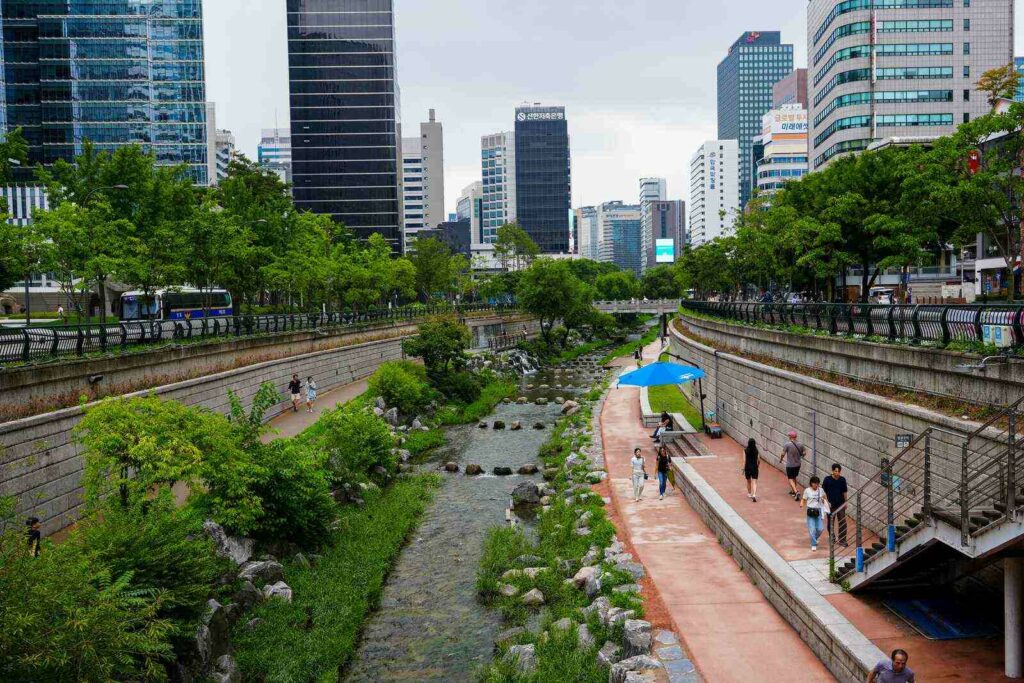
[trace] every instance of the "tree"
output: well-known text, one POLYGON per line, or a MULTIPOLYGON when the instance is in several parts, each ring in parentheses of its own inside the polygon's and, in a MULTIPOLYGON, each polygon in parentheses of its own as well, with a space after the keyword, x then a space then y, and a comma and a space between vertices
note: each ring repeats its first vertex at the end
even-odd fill
POLYGON ((498 229, 495 244, 495 254, 498 258, 504 270, 522 270, 530 265, 540 252, 539 247, 524 229, 514 222, 502 226, 498 229))
POLYGON ((595 285, 599 276, 619 272, 619 268, 615 263, 593 261, 589 259, 574 259, 569 262, 570 271, 583 282, 590 285, 595 285))
POLYGON ((423 301, 429 301, 434 295, 446 293, 451 289, 453 278, 451 263, 452 253, 448 245, 435 238, 416 240, 416 250, 409 258, 415 269, 416 275, 415 282, 417 291, 423 301))
POLYGON ((557 321, 577 314, 581 304, 589 294, 587 287, 573 275, 565 261, 542 258, 534 261, 528 269, 523 272, 518 289, 518 299, 522 307, 540 319, 542 333, 546 342, 551 343, 551 331, 557 321))
POLYGON ((35 228, 48 242, 50 255, 48 270, 55 275, 61 291, 72 304, 82 319, 85 312, 82 307, 80 294, 83 289, 83 282, 87 288, 90 281, 82 278, 87 271, 87 266, 93 255, 88 251, 92 242, 90 233, 94 227, 93 220, 94 216, 85 208, 72 203, 63 203, 53 210, 36 212, 33 217, 35 228))
POLYGON ((644 273, 641 281, 642 295, 651 299, 675 299, 681 297, 682 291, 677 280, 674 268, 670 265, 662 264, 649 269, 644 273))
POLYGON ((1008 64, 988 70, 981 75, 976 85, 977 90, 988 93, 988 101, 990 105, 994 106, 997 100, 1001 98, 1011 100, 1015 99, 1021 76, 1012 62, 1008 64))
POLYGON ((464 352, 469 348, 472 341, 472 335, 468 327, 453 314, 434 316, 419 325, 419 335, 403 342, 403 350, 407 355, 424 359, 424 364, 431 374, 440 375, 461 364, 464 352))
POLYGON ((617 271, 617 272, 605 274, 598 277, 595 286, 597 297, 603 300, 618 301, 631 299, 637 296, 639 284, 633 272, 617 271))
MULTIPOLYGON (((34 222, 23 225, 5 225, 0 234, 0 269, 5 274, 3 278, 11 280, 11 284, 18 280, 30 283, 32 274, 49 271, 53 262, 54 246, 34 222)), ((29 312, 29 299, 26 297, 25 306, 29 312)))
POLYGON ((0 182, 5 184, 14 181, 14 167, 19 166, 26 166, 28 159, 28 144, 23 134, 23 130, 19 127, 7 132, 0 144, 0 182))

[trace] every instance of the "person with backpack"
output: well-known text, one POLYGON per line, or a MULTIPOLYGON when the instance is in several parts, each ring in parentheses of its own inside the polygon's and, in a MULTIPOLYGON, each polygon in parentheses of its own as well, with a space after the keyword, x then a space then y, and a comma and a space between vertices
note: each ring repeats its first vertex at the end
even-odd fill
POLYGON ((790 496, 799 503, 801 500, 800 489, 797 481, 801 467, 802 460, 806 454, 806 447, 797 441, 798 433, 794 430, 788 433, 790 441, 784 446, 779 458, 780 462, 784 462, 786 474, 790 488, 790 496))
POLYGON ((816 551, 819 538, 825 529, 825 519, 829 512, 828 500, 820 485, 820 479, 816 476, 812 476, 808 487, 804 491, 800 499, 801 508, 806 508, 806 523, 810 539, 811 551, 816 551))

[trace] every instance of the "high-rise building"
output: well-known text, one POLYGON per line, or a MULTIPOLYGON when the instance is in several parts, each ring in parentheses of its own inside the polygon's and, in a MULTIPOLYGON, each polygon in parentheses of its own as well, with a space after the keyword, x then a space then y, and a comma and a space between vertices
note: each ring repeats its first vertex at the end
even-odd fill
POLYGON ((478 245, 483 243, 482 221, 483 213, 483 187, 481 181, 476 181, 463 189, 457 201, 455 221, 470 220, 471 245, 478 245))
POLYGON ((711 140, 702 144, 691 158, 690 171, 690 192, 689 241, 692 246, 698 247, 717 238, 731 233, 739 207, 739 175, 736 171, 740 163, 738 142, 734 140, 711 140))
POLYGON ((575 209, 575 221, 577 233, 577 253, 582 258, 593 260, 599 260, 599 251, 600 237, 597 208, 592 206, 575 209))
POLYGON ((327 215, 351 228, 362 239, 378 232, 398 251, 402 249, 401 132, 395 64, 395 37, 392 0, 287 0, 287 12, 294 197, 297 208, 327 215))
POLYGON ((762 120, 762 133, 755 141, 755 146, 760 145, 764 151, 762 157, 755 164, 756 187, 760 196, 773 194, 779 190, 785 182, 801 178, 808 172, 807 129, 807 111, 798 103, 783 105, 766 113, 762 120))
POLYGON ((806 110, 808 97, 807 78, 808 69, 799 67, 776 83, 773 87, 773 109, 789 104, 800 104, 806 110))
POLYGON ((481 137, 481 163, 483 200, 482 243, 492 244, 496 241, 498 229, 508 223, 515 223, 517 219, 516 168, 516 153, 515 134, 511 132, 502 132, 481 137))
POLYGON ((227 176, 229 164, 236 154, 235 138, 232 132, 228 130, 221 129, 216 131, 215 138, 216 162, 216 175, 211 184, 217 184, 227 176))
POLYGON ((650 234, 644 234, 641 241, 645 252, 642 256, 647 265, 645 270, 656 266, 674 263, 687 243, 685 211, 685 202, 681 200, 656 200, 650 202, 648 208, 651 218, 650 225, 644 224, 642 228, 645 233, 650 229, 650 234))
POLYGON ((954 132, 957 126, 990 110, 986 95, 976 90, 976 81, 987 70, 1013 62, 1013 0, 884 0, 810 0, 808 5, 809 125, 811 171, 822 168, 839 155, 866 149, 874 141, 890 138, 925 142, 954 132))
POLYGON ((568 253, 570 237, 569 217, 571 208, 571 173, 570 148, 565 107, 535 104, 516 107, 515 138, 516 218, 520 225, 538 245, 543 253, 553 254, 568 253))
POLYGON ((596 208, 599 236, 598 261, 613 263, 623 270, 630 270, 639 276, 641 260, 641 205, 627 205, 620 201, 610 201, 602 204, 596 208))
MULTIPOLYGON (((773 105, 773 85, 793 71, 793 44, 782 44, 779 31, 744 32, 732 45, 727 55, 717 66, 718 136, 720 140, 736 139, 739 143, 740 166, 737 170, 740 185, 739 206, 743 208, 750 196, 752 185, 752 141, 760 132, 761 118, 773 105)), ((862 2, 867 0, 849 0, 853 2, 862 2)))
MULTIPOLYGON (((1014 57, 1014 63, 1015 69, 1020 78, 1014 100, 1020 102, 1024 101, 1024 57, 1014 57)), ((2 60, 2 54, 0 54, 0 60, 2 60)))
POLYGON ((402 139, 403 161, 403 191, 406 245, 415 240, 416 233, 425 228, 435 228, 445 220, 444 197, 443 127, 436 119, 435 109, 429 110, 429 121, 420 124, 420 135, 416 137, 406 137, 402 139))
POLYGON ((202 13, 202 0, 183 0, 159 11, 149 2, 30 2, 23 0, 1 2, 3 91, 0 108, 6 112, 6 128, 22 127, 29 145, 29 165, 74 159, 89 139, 99 151, 111 151, 136 142, 155 154, 159 165, 186 165, 194 183, 204 185, 209 181, 202 13))
POLYGON ((262 130, 257 152, 258 164, 276 173, 286 183, 292 183, 292 162, 291 133, 290 129, 273 128, 262 130))
POLYGON ((640 191, 639 195, 642 219, 641 242, 641 273, 654 265, 653 256, 653 244, 651 240, 654 232, 653 227, 653 216, 650 203, 667 199, 666 179, 662 178, 641 178, 640 183, 640 191), (647 259, 650 253, 651 259, 647 259))

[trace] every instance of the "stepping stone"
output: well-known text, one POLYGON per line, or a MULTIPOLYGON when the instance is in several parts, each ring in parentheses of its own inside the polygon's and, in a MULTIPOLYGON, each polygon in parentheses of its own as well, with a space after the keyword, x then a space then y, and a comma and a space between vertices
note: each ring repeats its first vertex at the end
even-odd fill
POLYGON ((665 645, 669 645, 678 644, 678 640, 674 633, 664 629, 657 632, 655 636, 655 641, 660 644, 665 645))
POLYGON ((663 661, 663 665, 667 674, 669 679, 669 683, 696 683, 700 679, 692 662, 686 659, 663 661))
POLYGON ((662 647, 656 651, 658 657, 664 661, 670 661, 679 660, 684 658, 684 654, 681 648, 677 645, 662 647))

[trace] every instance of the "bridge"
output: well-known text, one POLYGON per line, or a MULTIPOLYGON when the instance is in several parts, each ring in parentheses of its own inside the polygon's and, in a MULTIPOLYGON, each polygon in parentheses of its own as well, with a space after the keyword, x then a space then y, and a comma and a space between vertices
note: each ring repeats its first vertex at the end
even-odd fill
POLYGON ((676 313, 680 307, 680 299, 662 299, 661 300, 595 301, 593 306, 601 312, 614 314, 619 313, 651 314, 656 315, 666 315, 676 313))

